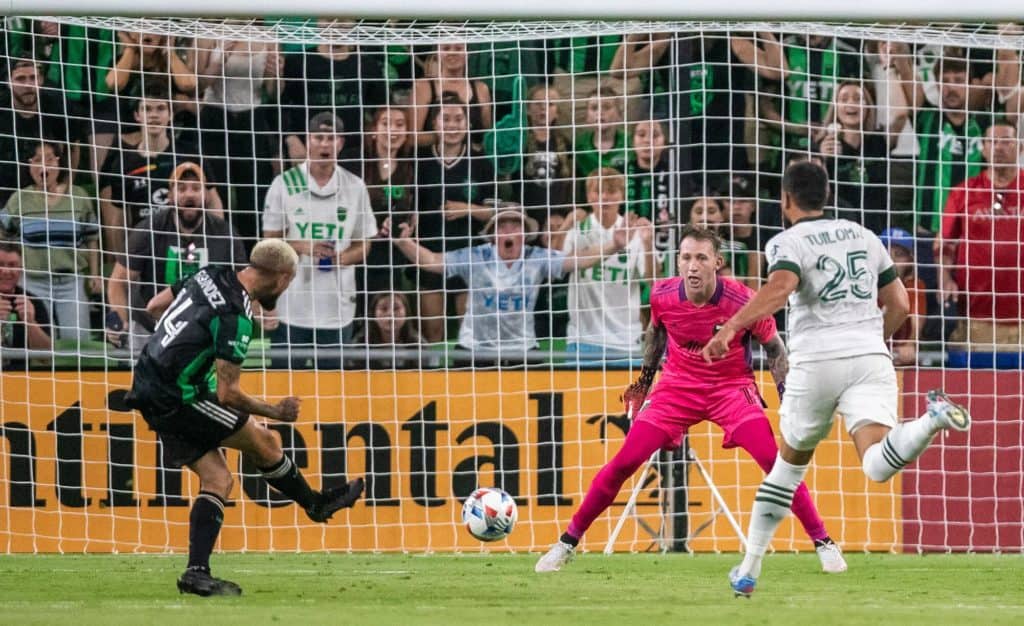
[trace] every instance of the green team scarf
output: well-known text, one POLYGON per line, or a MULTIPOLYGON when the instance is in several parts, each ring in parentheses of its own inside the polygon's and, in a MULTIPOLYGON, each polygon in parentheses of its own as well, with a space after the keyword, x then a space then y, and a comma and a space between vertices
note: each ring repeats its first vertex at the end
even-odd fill
MULTIPOLYGON (((953 185, 952 170, 955 160, 951 150, 952 141, 943 141, 943 137, 955 135, 951 123, 943 118, 941 129, 938 125, 938 112, 932 108, 919 113, 920 124, 919 137, 920 157, 929 160, 934 153, 936 160, 933 167, 926 165, 917 169, 917 189, 915 195, 915 216, 918 224, 934 232, 938 232, 946 200, 953 185), (932 189, 931 206, 925 206, 924 193, 926 189, 932 189), (936 142, 932 151, 932 142, 936 142)), ((982 137, 982 129, 975 116, 968 116, 966 149, 967 153, 963 158, 967 163, 965 179, 978 175, 982 168, 983 155, 978 143, 970 140, 982 137)))
MULTIPOLYGON (((787 46, 785 50, 790 73, 785 78, 788 98, 785 104, 787 119, 791 122, 799 124, 807 124, 810 120, 809 102, 806 96, 807 86, 811 80, 808 48, 803 46, 787 46)), ((835 72, 836 66, 836 43, 834 39, 831 46, 823 51, 821 80, 831 80, 833 86, 837 80, 835 72)), ((818 104, 820 116, 824 116, 831 103, 831 98, 822 98, 818 104)), ((806 146, 808 141, 805 136, 798 141, 802 146, 806 146)))
POLYGON ((690 114, 697 116, 703 115, 706 109, 713 102, 714 92, 710 89, 714 83, 714 65, 705 63, 694 64, 690 71, 690 114))

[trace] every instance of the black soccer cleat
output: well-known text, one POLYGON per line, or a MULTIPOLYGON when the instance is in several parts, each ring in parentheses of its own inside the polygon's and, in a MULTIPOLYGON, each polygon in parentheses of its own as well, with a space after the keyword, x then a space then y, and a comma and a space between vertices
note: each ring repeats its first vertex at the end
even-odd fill
POLYGON ((335 512, 341 509, 352 507, 362 494, 365 483, 362 477, 350 481, 345 485, 340 487, 327 489, 320 496, 320 502, 305 510, 308 516, 314 522, 325 522, 330 519, 335 512))
POLYGON ((177 582, 179 593, 189 593, 205 597, 210 596, 238 596, 242 595, 242 589, 235 583, 214 577, 206 570, 189 568, 184 572, 177 582))

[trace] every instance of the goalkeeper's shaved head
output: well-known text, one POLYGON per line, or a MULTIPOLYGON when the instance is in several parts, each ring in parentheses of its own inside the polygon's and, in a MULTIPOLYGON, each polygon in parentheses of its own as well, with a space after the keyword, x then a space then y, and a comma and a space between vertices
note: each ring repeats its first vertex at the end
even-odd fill
POLYGON ((252 296, 268 311, 276 308, 277 300, 294 278, 298 266, 299 258, 295 250, 286 242, 280 239, 265 239, 256 244, 251 253, 248 267, 241 273, 243 282, 252 296), (252 278, 244 278, 248 274, 252 278))

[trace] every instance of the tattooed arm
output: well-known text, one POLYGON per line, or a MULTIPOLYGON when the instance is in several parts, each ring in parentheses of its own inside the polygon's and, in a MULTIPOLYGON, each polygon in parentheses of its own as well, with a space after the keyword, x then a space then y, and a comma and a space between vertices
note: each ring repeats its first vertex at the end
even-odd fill
POLYGON ((287 397, 283 399, 276 405, 271 405, 259 399, 248 395, 241 388, 239 383, 242 366, 223 359, 216 359, 217 391, 218 401, 224 405, 247 413, 260 415, 284 422, 293 422, 297 420, 300 400, 295 397, 287 397))
POLYGON ((639 379, 628 387, 622 397, 628 414, 631 410, 634 416, 642 405, 657 372, 667 344, 667 331, 663 325, 652 323, 645 332, 644 345, 643 363, 639 379))
POLYGON ((767 358, 767 365, 777 386, 783 386, 789 369, 787 351, 781 338, 776 334, 771 340, 763 345, 767 358))

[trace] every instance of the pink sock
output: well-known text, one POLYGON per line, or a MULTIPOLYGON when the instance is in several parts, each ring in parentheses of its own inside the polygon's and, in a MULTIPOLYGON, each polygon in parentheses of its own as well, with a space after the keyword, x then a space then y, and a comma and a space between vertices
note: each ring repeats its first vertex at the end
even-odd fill
POLYGON ((593 480, 581 505, 574 515, 567 530, 567 534, 577 539, 581 538, 596 518, 610 506, 626 480, 638 470, 650 457, 656 451, 668 443, 669 437, 664 431, 646 422, 634 422, 631 427, 621 448, 612 460, 607 463, 598 473, 593 480))
MULTIPOLYGON (((778 453, 776 441, 769 422, 765 419, 752 419, 741 426, 733 434, 733 441, 749 453, 766 473, 771 471, 778 453)), ((800 522, 808 536, 813 540, 820 540, 828 537, 828 533, 805 484, 801 483, 794 493, 791 509, 793 513, 800 522)))

